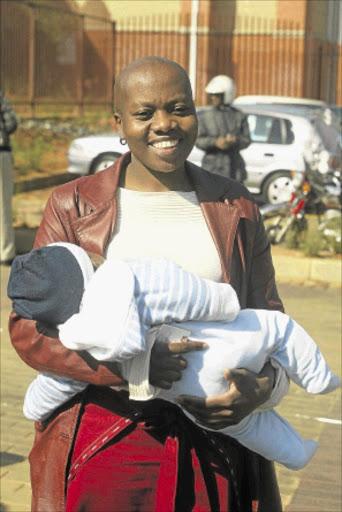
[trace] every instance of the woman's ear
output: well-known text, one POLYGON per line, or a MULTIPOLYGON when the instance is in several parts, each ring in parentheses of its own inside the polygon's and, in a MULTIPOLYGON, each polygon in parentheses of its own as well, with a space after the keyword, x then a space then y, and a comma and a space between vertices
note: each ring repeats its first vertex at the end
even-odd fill
POLYGON ((123 132, 121 118, 119 113, 114 113, 114 117, 116 124, 116 126, 118 130, 121 137, 124 138, 124 134, 123 132))

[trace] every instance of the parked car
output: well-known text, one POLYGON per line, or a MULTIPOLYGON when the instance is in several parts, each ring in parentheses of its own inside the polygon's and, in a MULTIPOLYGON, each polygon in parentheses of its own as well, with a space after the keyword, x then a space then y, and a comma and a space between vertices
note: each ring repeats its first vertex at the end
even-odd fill
MULTIPOLYGON (((313 129, 313 119, 310 115, 285 113, 272 110, 242 105, 238 107, 247 114, 252 142, 248 148, 244 149, 241 153, 246 163, 247 177, 245 184, 253 194, 259 195, 264 202, 275 203, 287 200, 291 195, 293 188, 292 175, 305 172, 305 165, 304 150, 308 145, 313 129)), ((68 171, 80 175, 93 174, 102 170, 112 164, 123 152, 127 151, 127 146, 121 146, 118 133, 98 135, 78 138, 72 142, 67 154, 69 163, 68 171)), ((188 160, 200 166, 204 155, 203 151, 194 146, 188 160)), ((198 108, 199 117, 204 108, 198 108)))

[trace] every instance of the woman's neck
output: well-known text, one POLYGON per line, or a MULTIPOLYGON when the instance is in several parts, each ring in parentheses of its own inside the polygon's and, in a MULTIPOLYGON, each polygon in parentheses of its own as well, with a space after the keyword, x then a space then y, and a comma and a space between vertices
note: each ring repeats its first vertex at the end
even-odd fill
POLYGON ((162 192, 167 191, 192 191, 193 187, 188 178, 184 168, 168 172, 164 172, 154 171, 146 169, 142 170, 141 169, 137 170, 129 163, 126 169, 121 174, 119 186, 125 188, 138 191, 162 192))

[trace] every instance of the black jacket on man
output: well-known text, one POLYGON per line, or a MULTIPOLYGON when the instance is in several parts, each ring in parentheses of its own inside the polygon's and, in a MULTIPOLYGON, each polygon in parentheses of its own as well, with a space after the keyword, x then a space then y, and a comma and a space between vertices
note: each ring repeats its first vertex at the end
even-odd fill
POLYGON ((218 107, 214 107, 208 110, 202 111, 199 117, 199 131, 196 146, 206 152, 202 164, 203 168, 213 173, 232 178, 242 182, 247 178, 244 160, 240 154, 240 150, 248 147, 251 142, 249 129, 246 115, 239 110, 229 105, 221 105, 218 107), (226 149, 222 150, 217 147, 215 143, 218 136, 225 136, 228 132, 236 137, 236 141, 226 149))

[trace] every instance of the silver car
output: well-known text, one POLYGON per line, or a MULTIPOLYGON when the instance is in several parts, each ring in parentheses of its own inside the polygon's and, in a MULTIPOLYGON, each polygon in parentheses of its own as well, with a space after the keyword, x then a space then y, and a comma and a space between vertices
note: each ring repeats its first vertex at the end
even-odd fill
MULTIPOLYGON (((241 151, 246 164, 247 178, 245 184, 253 194, 259 195, 264 202, 275 203, 287 200, 291 194, 293 189, 292 176, 305 171, 305 152, 312 136, 314 114, 292 114, 256 107, 239 105, 239 109, 244 111, 248 117, 248 120, 252 142, 249 147, 241 151)), ((71 144, 67 154, 69 163, 68 172, 80 175, 93 174, 102 170, 109 166, 123 153, 128 150, 127 146, 121 146, 118 133, 98 135, 77 138, 71 144)), ((189 156, 188 160, 200 166, 204 155, 203 151, 194 147, 189 156)), ((198 117, 203 109, 198 108, 198 117)))

